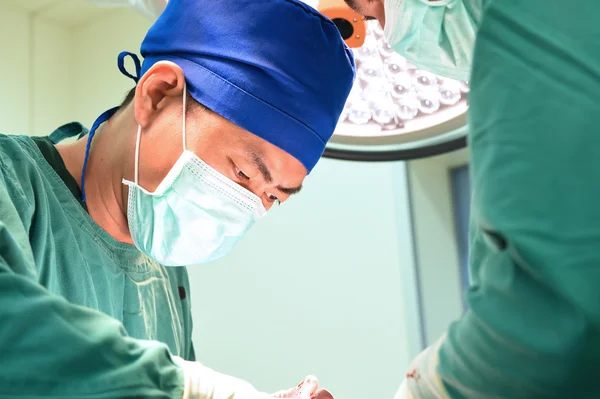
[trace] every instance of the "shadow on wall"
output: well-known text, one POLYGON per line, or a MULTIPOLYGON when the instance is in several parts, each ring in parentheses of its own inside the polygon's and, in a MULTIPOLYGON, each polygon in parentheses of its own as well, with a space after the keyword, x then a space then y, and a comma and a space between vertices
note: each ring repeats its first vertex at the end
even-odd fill
POLYGON ((455 230, 459 260, 459 264, 461 276, 461 282, 463 294, 463 307, 466 312, 467 306, 465 298, 466 292, 470 284, 469 271, 469 226, 471 198, 471 188, 469 170, 469 166, 462 166, 451 170, 451 179, 453 203, 453 208, 455 220, 455 230))

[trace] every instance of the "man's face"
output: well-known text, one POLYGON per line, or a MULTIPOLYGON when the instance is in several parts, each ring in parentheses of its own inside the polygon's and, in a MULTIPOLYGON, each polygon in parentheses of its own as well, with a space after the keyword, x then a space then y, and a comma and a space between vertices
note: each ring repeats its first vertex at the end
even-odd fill
POLYGON ((384 0, 344 0, 354 11, 363 16, 367 19, 374 19, 378 20, 382 28, 385 27, 385 22, 384 0))
POLYGON ((268 210, 275 202, 282 202, 286 200, 292 195, 299 192, 307 172, 305 168, 298 160, 274 145, 256 136, 213 112, 205 109, 197 108, 195 120, 190 127, 194 132, 192 137, 196 137, 189 147, 197 156, 222 174, 260 197, 268 210))
MULTIPOLYGON (((279 148, 229 121, 219 115, 196 104, 188 97, 188 111, 186 117, 186 142, 187 150, 194 152, 199 158, 228 178, 260 197, 267 210, 276 202, 283 202, 300 190, 303 181, 307 174, 307 170, 298 160, 279 148)), ((171 95, 165 94, 172 90, 166 83, 154 84, 149 78, 144 85, 149 86, 146 94, 142 88, 136 92, 135 109, 136 118, 142 127, 142 139, 140 147, 139 180, 141 186, 150 191, 154 191, 175 163, 183 151, 182 136, 182 112, 183 100, 181 86, 171 95)), ((164 78, 159 70, 154 72, 157 77, 154 81, 164 78)), ((168 76, 171 71, 162 72, 168 76)))

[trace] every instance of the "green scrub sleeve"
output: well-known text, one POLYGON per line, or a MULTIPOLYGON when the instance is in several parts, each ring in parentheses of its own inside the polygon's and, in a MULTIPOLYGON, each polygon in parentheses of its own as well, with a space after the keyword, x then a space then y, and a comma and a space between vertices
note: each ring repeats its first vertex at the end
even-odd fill
MULTIPOLYGON (((26 204, 28 199, 20 196, 18 182, 10 181, 6 173, 0 173, 0 397, 71 398, 86 399, 141 397, 148 398, 182 398, 184 383, 184 371, 174 363, 166 346, 158 342, 138 340, 128 337, 122 325, 117 321, 99 312, 71 304, 61 297, 52 295, 36 282, 36 272, 31 249, 28 245, 28 233, 22 223, 20 214, 26 206, 15 208, 14 202, 26 204)), ((53 250, 49 242, 48 251, 53 250)))
POLYGON ((468 293, 469 311, 452 326, 440 350, 438 371, 450 398, 600 398, 600 205, 600 31, 598 19, 600 4, 597 0, 487 0, 475 48, 470 98, 470 143, 473 192, 470 269, 472 285, 468 293))
POLYGON ((191 361, 196 361, 195 349, 193 343, 193 341, 190 345, 190 350, 188 354, 188 356, 186 360, 191 361))

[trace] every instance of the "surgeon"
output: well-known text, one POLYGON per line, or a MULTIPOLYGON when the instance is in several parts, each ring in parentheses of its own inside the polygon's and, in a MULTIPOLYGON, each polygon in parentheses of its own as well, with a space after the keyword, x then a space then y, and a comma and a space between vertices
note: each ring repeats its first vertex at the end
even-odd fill
MULTIPOLYGON (((59 128, 48 137, 0 136, 0 397, 59 398, 146 398, 265 399, 272 396, 257 391, 249 383, 218 373, 194 361, 189 284, 185 266, 207 263, 226 255, 244 235, 273 205, 300 191, 304 179, 317 163, 336 125, 354 80, 354 60, 334 24, 310 7, 296 0, 170 0, 163 14, 150 29, 141 45, 142 63, 131 53, 122 53, 117 60, 121 71, 137 83, 122 105, 103 113, 89 131, 75 122, 59 128), (125 60, 132 56, 136 71, 126 71, 125 60), (58 143, 68 137, 80 138, 73 143, 58 143)), ((331 398, 312 377, 293 389, 279 392, 275 397, 331 398)), ((82 100, 95 94, 83 93, 82 100)), ((224 286, 222 295, 231 295, 224 286)))
POLYGON ((345 0, 348 5, 367 19, 377 19, 384 28, 385 37, 394 50, 416 66, 441 76, 458 80, 469 81, 476 33, 482 17, 483 0, 345 0))
MULTIPOLYGON (((600 398, 600 244, 600 162, 600 140, 597 117, 600 107, 600 30, 597 20, 600 3, 593 0, 557 1, 529 0, 484 0, 473 56, 469 117, 470 166, 473 190, 470 242, 470 269, 471 285, 467 297, 469 310, 449 328, 448 332, 411 362, 396 399, 575 398, 600 398)), ((391 5, 401 3, 356 0, 356 5, 364 8, 365 15, 377 16, 384 24, 386 32, 397 29, 399 15, 391 5)), ((423 42, 423 66, 440 73, 439 64, 428 62, 435 49, 434 42, 423 42)), ((439 1, 446 15, 467 6, 467 1, 439 1)), ((410 4, 419 10, 422 2, 405 1, 403 8, 410 15, 410 4)), ((460 17, 466 27, 470 25, 468 18, 460 17)), ((425 33, 434 25, 423 24, 425 33)), ((449 30, 449 18, 441 27, 449 30)))

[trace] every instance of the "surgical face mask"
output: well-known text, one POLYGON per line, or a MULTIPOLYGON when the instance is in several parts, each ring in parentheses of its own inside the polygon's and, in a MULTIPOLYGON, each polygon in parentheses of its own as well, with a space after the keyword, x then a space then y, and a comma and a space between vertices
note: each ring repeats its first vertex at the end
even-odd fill
POLYGON ((386 20, 384 31, 385 37, 392 48, 398 53, 416 66, 441 76, 453 79, 465 81, 469 80, 476 32, 481 16, 481 0, 466 1, 460 0, 385 0, 384 5, 386 20))
POLYGON ((229 253, 257 219, 265 215, 266 211, 260 198, 224 176, 204 162, 192 152, 187 151, 185 137, 186 91, 184 88, 182 133, 183 141, 183 152, 175 164, 153 193, 141 187, 138 182, 138 169, 141 134, 141 127, 138 127, 135 160, 134 182, 122 180, 129 188, 128 207, 127 211, 129 228, 135 245, 143 252, 156 261, 167 266, 178 266, 208 263, 229 253))

